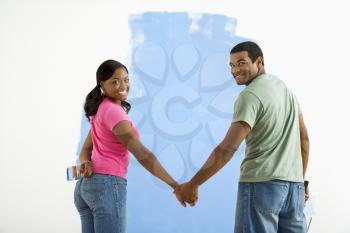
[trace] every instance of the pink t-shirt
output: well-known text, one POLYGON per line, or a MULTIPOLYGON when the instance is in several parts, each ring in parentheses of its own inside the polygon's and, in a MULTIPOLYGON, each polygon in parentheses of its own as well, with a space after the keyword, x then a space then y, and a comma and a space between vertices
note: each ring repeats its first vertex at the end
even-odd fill
POLYGON ((130 155, 127 149, 117 138, 113 133, 112 130, 115 125, 122 121, 129 121, 134 132, 139 139, 139 134, 138 132, 132 123, 129 117, 122 107, 109 99, 105 98, 100 105, 96 114, 91 117, 91 132, 93 143, 93 147, 91 159, 92 161, 94 173, 101 174, 108 174, 121 177, 126 179, 130 155))

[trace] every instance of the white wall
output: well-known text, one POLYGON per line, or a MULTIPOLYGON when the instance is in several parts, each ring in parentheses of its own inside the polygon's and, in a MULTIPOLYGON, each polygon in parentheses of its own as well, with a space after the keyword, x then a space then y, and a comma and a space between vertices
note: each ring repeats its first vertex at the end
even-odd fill
POLYGON ((304 1, 261 1, 257 0, 245 1, 228 0, 214 1, 193 0, 183 1, 132 1, 38 1, 0 0, 0 110, 0 233, 45 232, 80 232, 80 221, 73 204, 72 194, 74 183, 65 182, 65 166, 74 163, 79 134, 82 103, 85 96, 94 84, 94 73, 99 63, 107 58, 114 58, 127 63, 129 30, 127 14, 146 11, 180 11, 217 13, 238 18, 237 34, 260 41, 264 52, 268 72, 279 75, 293 89, 302 105, 311 140, 311 158, 307 176, 311 181, 311 192, 315 196, 316 214, 309 232, 333 232, 350 233, 350 208, 349 199, 350 195, 348 165, 350 153, 347 149, 350 113, 349 108, 350 93, 349 89, 348 60, 350 49, 348 24, 350 17, 344 3, 337 0, 320 2, 316 0, 304 1))

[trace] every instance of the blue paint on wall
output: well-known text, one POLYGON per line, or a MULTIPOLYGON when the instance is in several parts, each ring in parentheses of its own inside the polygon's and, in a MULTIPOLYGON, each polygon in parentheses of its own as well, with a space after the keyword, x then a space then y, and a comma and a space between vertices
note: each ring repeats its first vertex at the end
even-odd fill
MULTIPOLYGON (((205 161, 214 147, 222 140, 232 120, 233 104, 242 87, 236 85, 230 73, 229 62, 229 52, 234 45, 248 39, 236 36, 236 19, 222 15, 208 14, 171 13, 149 12, 130 16, 129 23, 131 34, 129 67, 131 83, 131 90, 129 97, 132 107, 130 115, 141 134, 141 140, 158 158, 171 175, 179 182, 184 182, 191 178, 205 161)), ((195 208, 183 208, 177 201, 169 188, 152 176, 132 157, 128 175, 128 233, 146 232, 159 233, 185 232, 190 233, 202 233, 233 232, 236 195, 240 164, 243 157, 243 147, 241 147, 229 164, 200 188, 199 201, 195 208)), ((89 128, 87 121, 83 118, 79 151, 89 128)))

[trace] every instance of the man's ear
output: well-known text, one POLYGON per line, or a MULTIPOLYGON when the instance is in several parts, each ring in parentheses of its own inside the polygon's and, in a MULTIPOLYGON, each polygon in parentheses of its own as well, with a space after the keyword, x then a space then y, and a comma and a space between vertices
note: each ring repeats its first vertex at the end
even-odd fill
POLYGON ((260 71, 261 68, 263 68, 264 64, 263 58, 260 56, 259 56, 256 61, 257 65, 260 71))

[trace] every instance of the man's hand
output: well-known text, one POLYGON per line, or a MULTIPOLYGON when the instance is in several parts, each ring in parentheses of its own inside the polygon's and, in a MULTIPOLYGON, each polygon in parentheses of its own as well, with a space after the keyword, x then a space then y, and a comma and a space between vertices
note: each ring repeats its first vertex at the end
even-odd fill
POLYGON ((198 199, 198 186, 191 183, 191 182, 187 182, 180 185, 175 188, 174 193, 181 204, 185 207, 186 207, 186 201, 191 206, 193 207, 196 203, 198 199))
POLYGON ((305 191, 305 198, 304 207, 305 205, 308 200, 310 196, 309 192, 309 188, 308 187, 305 191))
POLYGON ((86 161, 82 163, 81 162, 80 169, 80 173, 82 177, 87 177, 85 178, 91 177, 92 173, 93 175, 93 170, 91 161, 86 161))

